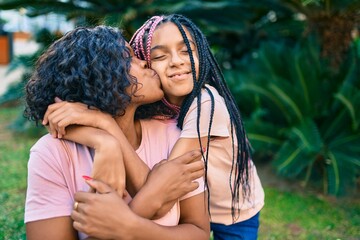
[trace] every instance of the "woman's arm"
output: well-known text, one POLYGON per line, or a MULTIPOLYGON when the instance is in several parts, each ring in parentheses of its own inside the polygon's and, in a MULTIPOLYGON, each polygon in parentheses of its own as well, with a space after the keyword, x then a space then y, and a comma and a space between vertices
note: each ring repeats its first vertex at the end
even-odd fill
POLYGON ((70 169, 72 164, 69 164, 69 156, 64 148, 64 143, 49 136, 44 136, 33 146, 30 152, 30 157, 28 162, 27 185, 27 189, 25 211, 25 216, 27 239, 31 240, 46 239, 53 239, 57 240, 68 239, 77 239, 77 231, 73 229, 72 224, 71 213, 74 195, 69 190, 65 176, 70 176, 70 169))
POLYGON ((52 239, 53 240, 65 240, 63 239, 72 240, 78 240, 77 231, 73 227, 73 221, 69 215, 65 217, 61 217, 53 218, 26 223, 26 235, 28 240, 52 239))
POLYGON ((94 188, 99 192, 105 194, 98 194, 79 192, 75 195, 75 200, 79 202, 78 209, 72 212, 72 217, 74 220, 74 227, 78 230, 94 237, 105 239, 154 239, 158 240, 165 239, 181 239, 208 240, 210 235, 209 224, 209 219, 203 193, 197 195, 181 202, 181 216, 179 225, 170 227, 158 225, 150 220, 140 217, 132 212, 120 197, 106 185, 96 180, 91 181, 87 181, 90 186, 94 188))

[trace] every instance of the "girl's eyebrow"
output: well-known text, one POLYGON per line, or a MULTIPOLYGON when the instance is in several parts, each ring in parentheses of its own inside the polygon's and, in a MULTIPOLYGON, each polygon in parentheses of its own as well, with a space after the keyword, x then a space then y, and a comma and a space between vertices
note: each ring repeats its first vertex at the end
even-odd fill
MULTIPOLYGON (((164 45, 156 45, 150 49, 150 51, 157 50, 165 50, 167 47, 164 45)), ((195 47, 196 47, 195 43, 191 40, 189 39, 188 38, 189 43, 195 47)), ((186 45, 184 41, 181 41, 177 44, 180 45, 186 45)))

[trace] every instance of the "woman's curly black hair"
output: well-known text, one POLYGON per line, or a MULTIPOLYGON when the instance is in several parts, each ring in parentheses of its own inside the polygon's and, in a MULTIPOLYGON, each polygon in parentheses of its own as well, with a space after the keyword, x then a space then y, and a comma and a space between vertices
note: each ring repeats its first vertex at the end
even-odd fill
POLYGON ((137 89, 137 79, 129 75, 131 60, 130 52, 120 30, 110 27, 102 26, 98 26, 94 28, 79 27, 69 32, 50 46, 37 61, 35 71, 25 87, 26 93, 26 108, 24 112, 25 117, 38 123, 43 117, 49 105, 54 103, 54 98, 58 97, 63 100, 74 102, 82 102, 88 105, 110 114, 114 117, 124 114, 125 109, 130 102, 131 96, 137 89), (131 84, 135 84, 130 94, 125 91, 131 84))

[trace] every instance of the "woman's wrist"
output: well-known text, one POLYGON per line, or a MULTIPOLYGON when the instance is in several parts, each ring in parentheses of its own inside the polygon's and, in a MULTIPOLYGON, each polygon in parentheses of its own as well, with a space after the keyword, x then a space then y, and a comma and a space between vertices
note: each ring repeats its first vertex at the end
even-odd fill
MULTIPOLYGON (((119 240, 134 240, 138 239, 135 235, 136 232, 139 231, 139 228, 144 220, 143 218, 132 212, 132 214, 126 216, 126 221, 124 221, 120 220, 119 223, 116 223, 113 233, 114 233, 114 235, 112 239, 119 240)), ((122 219, 125 216, 121 216, 122 219)))

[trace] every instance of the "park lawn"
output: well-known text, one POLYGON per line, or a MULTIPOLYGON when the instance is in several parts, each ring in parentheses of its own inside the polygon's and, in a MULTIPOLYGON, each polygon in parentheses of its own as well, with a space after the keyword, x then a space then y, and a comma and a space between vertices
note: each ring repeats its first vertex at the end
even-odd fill
POLYGON ((328 240, 332 239, 337 240, 353 240, 360 239, 360 202, 353 199, 336 199, 325 196, 321 194, 299 192, 281 191, 277 189, 265 187, 266 200, 266 204, 264 208, 261 212, 261 224, 259 234, 259 239, 298 240, 313 240, 324 239, 328 240))
MULTIPOLYGON (((266 199, 266 204, 264 208, 261 212, 261 225, 259 233, 259 239, 279 240, 296 239, 312 240, 313 239, 339 239, 354 240, 360 238, 360 204, 353 199, 335 199, 322 196, 324 195, 302 192, 295 192, 280 190, 273 187, 265 187, 266 199)), ((30 147, 36 142, 36 138, 27 137, 19 134, 11 134, 11 131, 5 127, 18 116, 20 110, 17 108, 3 108, 0 108, 0 240, 26 239, 23 219, 24 203, 26 188, 27 166, 27 161, 30 147)))
POLYGON ((27 167, 27 160, 30 147, 35 143, 36 139, 27 137, 19 134, 13 135, 9 129, 7 129, 9 123, 16 118, 20 111, 18 108, 1 108, 0 111, 0 239, 25 239, 25 229, 23 221, 24 203, 26 189, 27 167))

